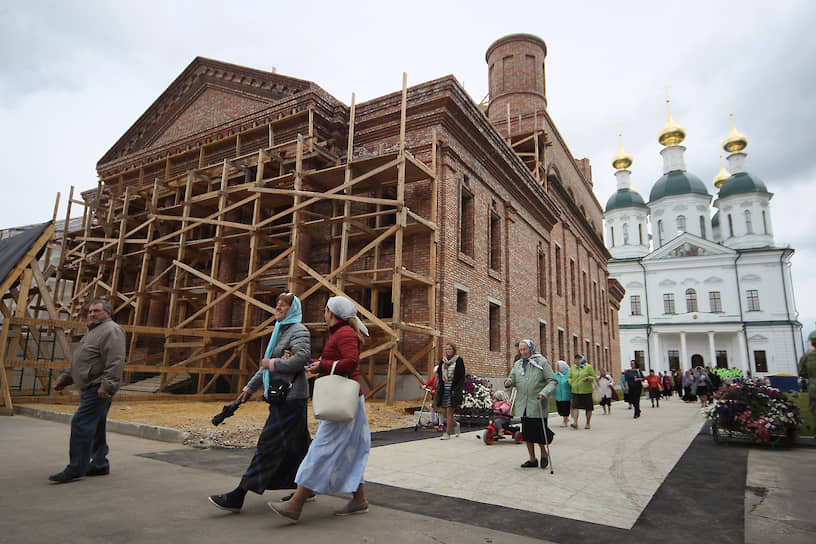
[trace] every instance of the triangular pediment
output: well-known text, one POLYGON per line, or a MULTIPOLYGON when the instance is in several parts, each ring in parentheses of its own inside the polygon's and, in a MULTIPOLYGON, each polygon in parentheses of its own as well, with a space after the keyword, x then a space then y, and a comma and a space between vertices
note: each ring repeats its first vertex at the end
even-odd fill
POLYGON ((228 89, 207 86, 201 89, 197 95, 179 111, 176 117, 168 120, 166 127, 156 133, 152 139, 146 143, 146 147, 159 147, 184 138, 196 133, 210 129, 239 117, 253 113, 268 106, 270 102, 254 97, 240 96, 228 89))
POLYGON ((97 167, 149 149, 155 149, 260 110, 281 100, 286 99, 306 90, 319 88, 311 82, 204 58, 198 56, 171 84, 100 160, 97 167))
POLYGON ((736 255, 735 251, 715 242, 701 238, 690 233, 682 233, 644 258, 643 261, 650 261, 679 258, 704 257, 722 255, 736 255))

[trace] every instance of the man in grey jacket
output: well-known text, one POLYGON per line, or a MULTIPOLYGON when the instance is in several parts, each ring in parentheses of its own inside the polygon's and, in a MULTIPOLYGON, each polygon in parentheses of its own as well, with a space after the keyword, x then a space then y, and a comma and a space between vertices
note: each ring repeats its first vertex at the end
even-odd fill
POLYGON ((120 387, 125 361, 125 332, 111 319, 112 307, 107 301, 93 300, 88 311, 88 331, 72 355, 71 368, 60 375, 53 387, 56 392, 73 383, 81 392, 79 407, 72 418, 69 448, 69 463, 62 472, 49 476, 49 480, 58 483, 66 483, 84 476, 108 475, 110 469, 107 455, 109 450, 106 440, 106 420, 113 396, 120 387))

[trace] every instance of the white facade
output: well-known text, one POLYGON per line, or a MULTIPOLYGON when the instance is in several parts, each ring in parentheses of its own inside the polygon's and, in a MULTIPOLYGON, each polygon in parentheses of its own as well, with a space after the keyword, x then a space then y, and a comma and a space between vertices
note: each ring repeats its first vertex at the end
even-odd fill
POLYGON ((644 258, 614 259, 609 262, 610 275, 618 280, 626 290, 619 317, 621 355, 624 366, 632 359, 642 359, 645 368, 662 371, 674 368, 688 369, 697 365, 739 368, 754 375, 781 373, 796 374, 796 363, 802 352, 801 333, 793 298, 790 268, 791 248, 777 248, 743 251, 733 249, 685 232, 644 258))
MULTIPOLYGON (((733 138, 726 140, 726 150, 736 150, 728 158, 731 172, 716 182, 722 196, 714 200, 718 221, 711 222, 712 197, 696 177, 686 172, 683 157, 685 148, 679 145, 684 133, 663 149, 664 175, 653 190, 647 208, 641 203, 628 205, 626 198, 610 198, 604 215, 607 245, 612 257, 608 266, 610 276, 620 282, 626 292, 619 315, 621 359, 624 370, 631 360, 638 360, 643 368, 662 371, 703 366, 738 368, 753 376, 780 373, 796 375, 796 364, 802 352, 801 330, 793 294, 791 270, 792 248, 775 246, 770 214, 771 195, 760 180, 745 173, 745 154, 741 152, 748 141, 732 127, 733 138), (623 242, 624 225, 651 226, 650 245, 623 242)), ((629 171, 617 166, 618 190, 631 190, 629 171)))

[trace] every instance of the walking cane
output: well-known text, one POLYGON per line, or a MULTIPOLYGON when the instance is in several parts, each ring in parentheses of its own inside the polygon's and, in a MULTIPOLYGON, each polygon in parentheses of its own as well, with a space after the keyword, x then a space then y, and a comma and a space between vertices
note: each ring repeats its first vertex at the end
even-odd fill
POLYGON ((548 429, 545 418, 548 417, 548 413, 544 411, 544 410, 541 398, 538 401, 540 409, 543 430, 545 443, 545 449, 547 453, 547 457, 549 462, 550 473, 553 474, 553 464, 548 442, 549 442, 547 430, 548 429))

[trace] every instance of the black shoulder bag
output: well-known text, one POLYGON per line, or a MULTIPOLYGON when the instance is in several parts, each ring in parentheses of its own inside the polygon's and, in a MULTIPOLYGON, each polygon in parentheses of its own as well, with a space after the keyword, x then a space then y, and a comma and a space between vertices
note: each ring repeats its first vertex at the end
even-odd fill
POLYGON ((265 397, 266 401, 270 404, 280 404, 284 402, 289 392, 292 389, 293 383, 281 378, 274 378, 270 377, 267 391, 265 397))

